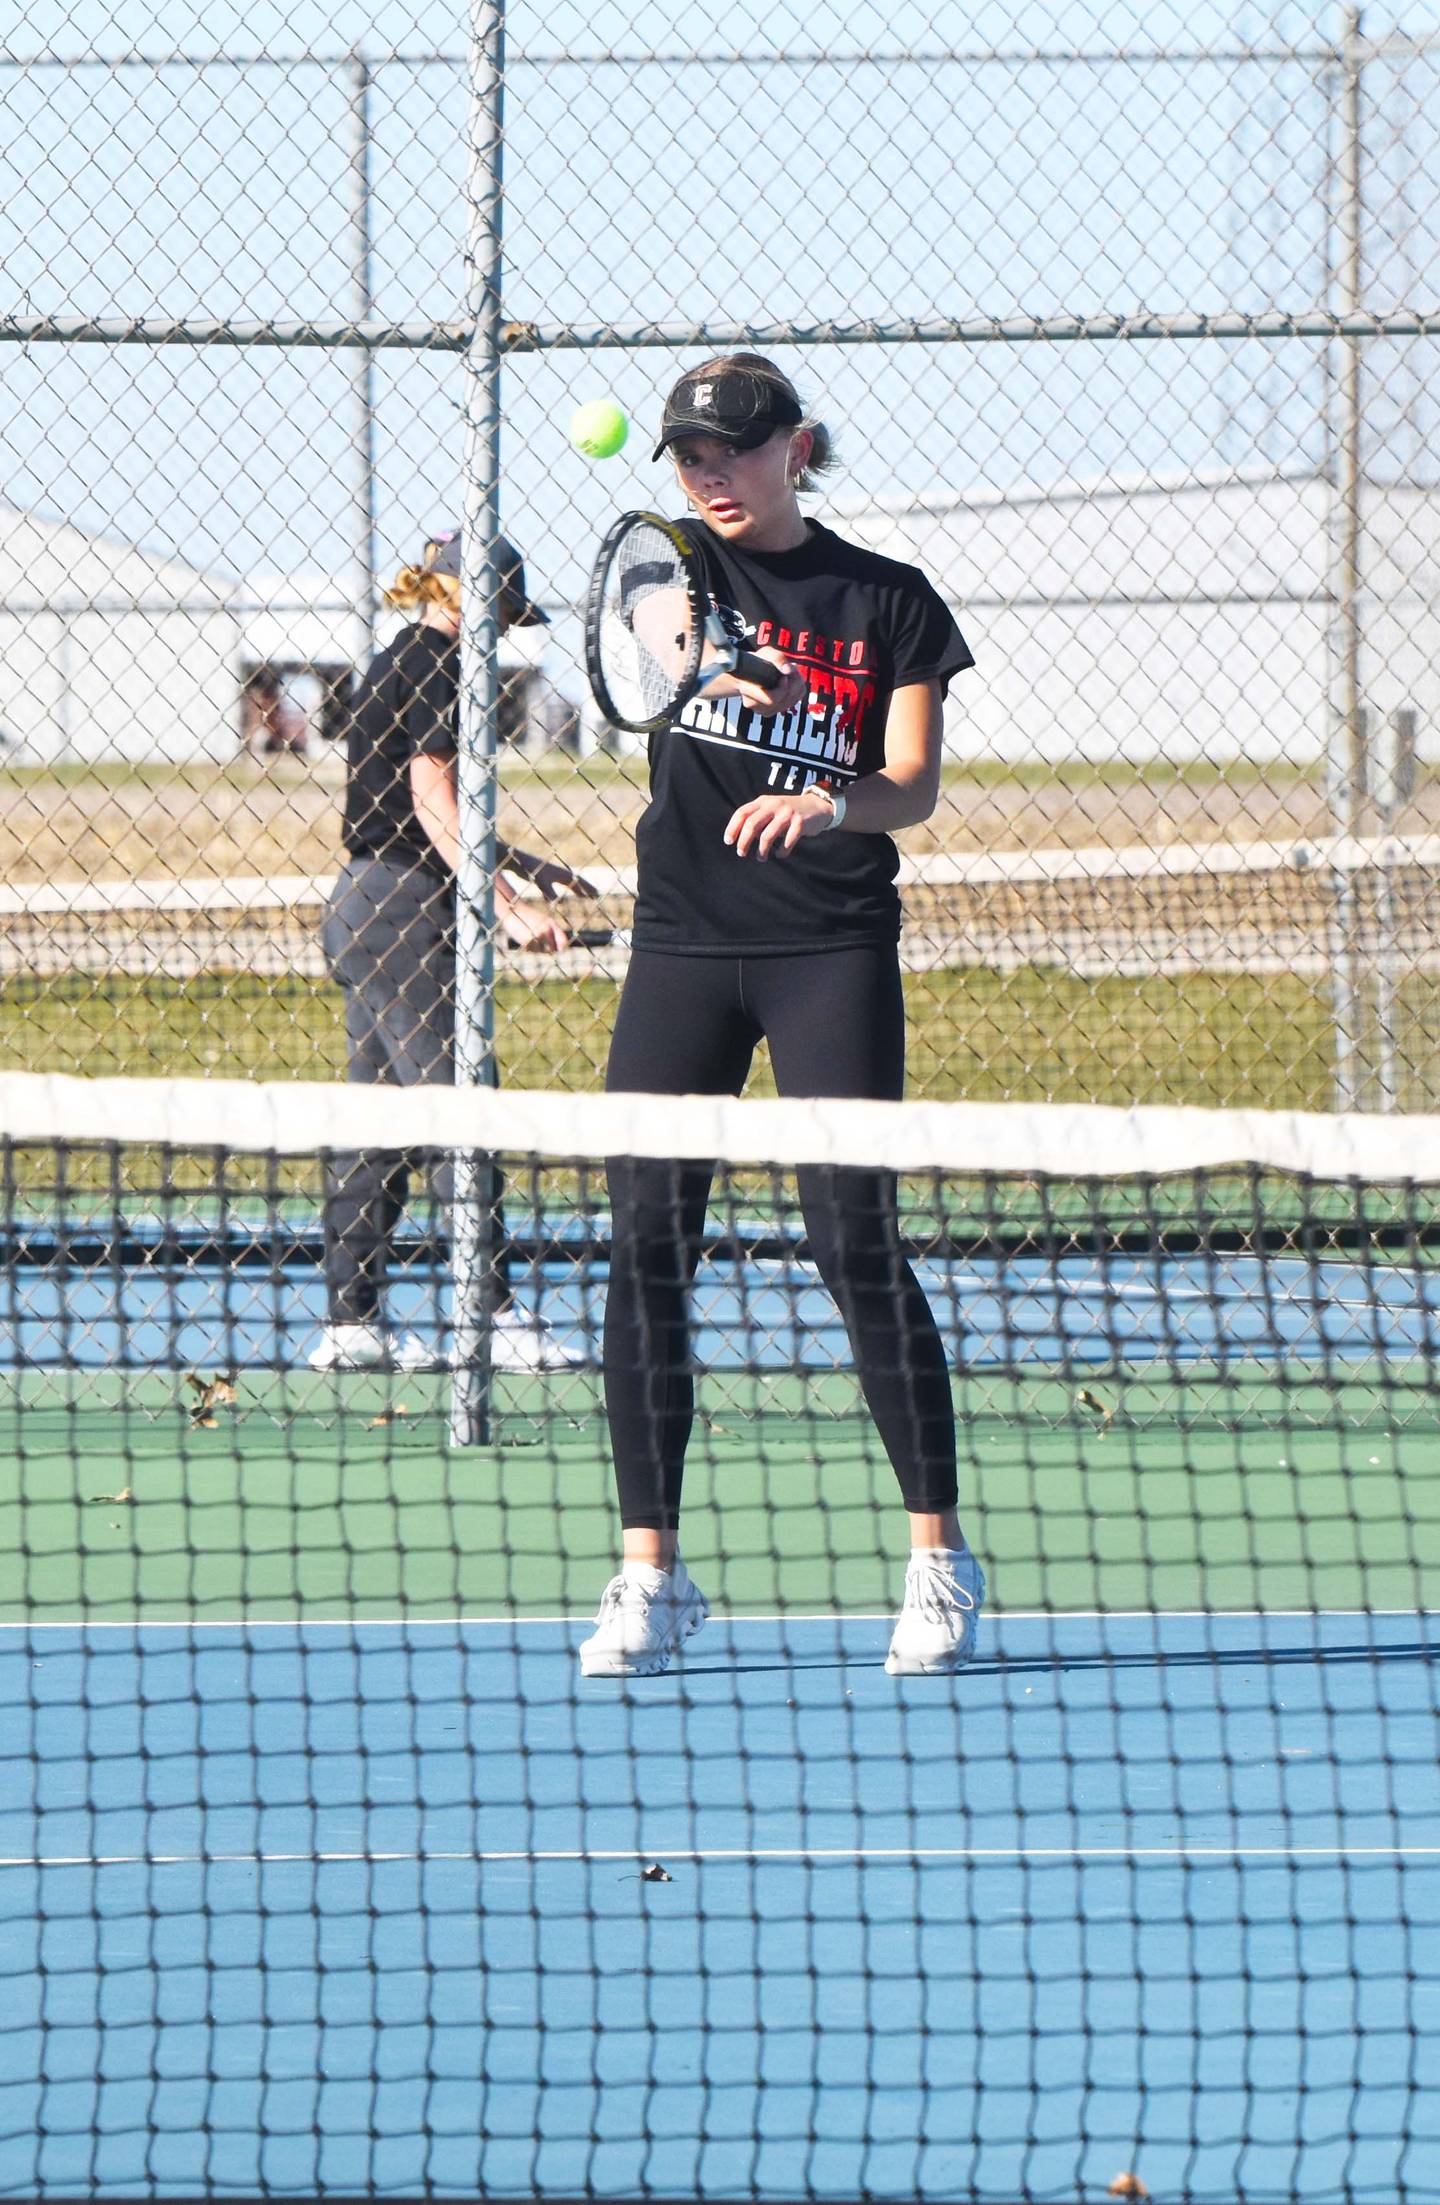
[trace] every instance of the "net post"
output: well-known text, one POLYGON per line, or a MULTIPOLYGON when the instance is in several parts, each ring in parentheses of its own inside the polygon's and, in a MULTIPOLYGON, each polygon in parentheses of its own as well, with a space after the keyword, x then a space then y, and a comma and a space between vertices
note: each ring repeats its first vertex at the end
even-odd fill
MULTIPOLYGON (((504 0, 469 0, 468 46, 466 309, 469 337, 463 365, 464 487, 458 784, 457 942, 455 1072, 457 1086, 495 1085, 494 1006, 496 767, 498 744, 498 574, 503 148, 504 0)), ((488 1157, 465 1149, 455 1156, 453 1216, 454 1360, 450 1429, 453 1448, 487 1444, 490 1434, 489 1321, 497 1234, 488 1157)))

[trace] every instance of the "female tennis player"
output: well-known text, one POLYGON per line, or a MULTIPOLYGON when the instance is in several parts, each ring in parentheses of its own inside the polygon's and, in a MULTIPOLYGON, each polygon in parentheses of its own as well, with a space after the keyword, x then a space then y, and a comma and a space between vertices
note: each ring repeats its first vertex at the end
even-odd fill
MULTIPOLYGON (((326 959, 344 994, 350 1080, 404 1085, 452 1081, 456 954, 454 877, 459 853, 457 774, 461 543, 458 530, 429 540, 418 564, 405 568, 385 595, 389 605, 418 616, 368 665, 350 724, 343 836, 346 860, 328 908, 323 937, 326 959)), ((383 1320, 390 1241, 405 1205, 410 1165, 403 1153, 354 1152, 336 1156, 327 1180, 324 1220, 328 1320, 309 1362, 317 1370, 432 1367, 437 1353, 414 1335, 397 1336, 383 1320)), ((548 904, 562 888, 590 897, 596 890, 566 865, 501 843, 495 893, 499 921, 511 942, 532 950, 560 951, 571 937, 548 904), (504 872, 529 877, 547 902, 522 901, 504 872)), ((491 1364, 506 1371, 548 1368, 568 1361, 540 1319, 508 1304, 501 1253, 491 1343, 491 1364)), ((501 538, 499 630, 547 619, 528 597, 520 556, 501 538)), ((448 1172, 440 1170, 435 1198, 449 1202, 448 1172)))
MULTIPOLYGON (((831 439, 778 368, 761 356, 736 352, 684 375, 669 394, 654 458, 669 457, 694 517, 684 525, 704 561, 712 605, 729 637, 777 668, 778 688, 719 675, 650 741, 651 800, 637 830, 638 885, 631 964, 619 1007, 606 1081, 610 1091, 739 1093, 762 1035, 782 1095, 898 1100, 903 1092, 904 1042, 894 830, 926 820, 938 799, 944 689, 974 659, 943 601, 921 573, 847 542, 802 513, 797 499, 831 463, 831 439)), ((688 1307, 711 1175, 708 1167, 617 1160, 611 1167, 612 1259, 604 1344, 606 1393, 623 1533, 623 1567, 605 1589, 594 1633, 580 1649, 585 1675, 658 1673, 709 1612, 677 1551, 683 1467, 693 1410, 688 1307)), ((972 1656, 985 1580, 958 1524, 955 1438, 949 1374, 935 1319, 897 1241, 895 1180, 878 1158, 875 1170, 798 1172, 808 1241, 846 1325, 864 1395, 901 1486, 913 1547, 886 1667, 893 1673, 951 1671, 972 1656)))

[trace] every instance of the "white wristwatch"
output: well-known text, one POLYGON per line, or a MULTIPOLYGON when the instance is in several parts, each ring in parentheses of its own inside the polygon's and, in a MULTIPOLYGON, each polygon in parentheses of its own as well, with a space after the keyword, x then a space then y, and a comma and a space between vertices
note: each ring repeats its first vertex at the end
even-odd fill
POLYGON ((846 814, 847 800, 845 794, 832 788, 827 790, 832 806, 832 816, 825 831, 835 831, 841 827, 846 814))

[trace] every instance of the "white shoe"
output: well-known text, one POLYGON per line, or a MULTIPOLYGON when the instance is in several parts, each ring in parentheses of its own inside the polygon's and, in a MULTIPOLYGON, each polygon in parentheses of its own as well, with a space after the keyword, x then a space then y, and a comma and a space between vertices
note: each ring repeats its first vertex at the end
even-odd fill
POLYGON ((535 1313, 512 1307, 497 1312, 492 1321, 490 1344, 490 1360, 492 1369, 511 1373, 552 1371, 574 1367, 586 1358, 561 1344, 547 1323, 535 1313))
POLYGON ((965 1665, 974 1655, 979 1616, 986 1589, 985 1577, 975 1556, 967 1548, 959 1552, 927 1552, 912 1554, 907 1568, 903 1606, 893 1634, 885 1666, 890 1675, 948 1673, 965 1665))
POLYGON ((435 1352, 414 1334, 400 1335, 372 1322, 330 1323, 323 1327, 320 1340, 308 1359, 310 1369, 320 1372, 370 1370, 416 1371, 436 1368, 439 1360, 435 1352))
POLYGON ((580 1664, 583 1676, 651 1676, 663 1672, 686 1639, 702 1628, 709 1614, 707 1601, 690 1578, 683 1562, 678 1559, 669 1573, 645 1565, 629 1564, 609 1582, 603 1593, 593 1635, 580 1647, 580 1664))

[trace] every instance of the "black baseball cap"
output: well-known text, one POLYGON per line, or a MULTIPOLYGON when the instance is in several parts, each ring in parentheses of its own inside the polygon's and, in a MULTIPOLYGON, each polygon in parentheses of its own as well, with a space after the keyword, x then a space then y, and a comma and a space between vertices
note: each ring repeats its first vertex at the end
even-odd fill
MULTIPOLYGON (((549 625, 548 616, 528 597, 523 563, 514 546, 502 535, 497 538, 497 555, 504 596, 510 601, 512 625, 549 625)), ((438 532, 425 543, 422 563, 427 571, 459 580, 462 572, 462 533, 457 528, 438 532)))
POLYGON ((652 457, 658 461, 672 443, 688 435, 714 436, 740 450, 758 449, 777 428, 798 426, 804 417, 797 397, 780 383, 744 369, 728 368, 722 371, 695 370, 676 383, 665 403, 660 436, 652 457))

